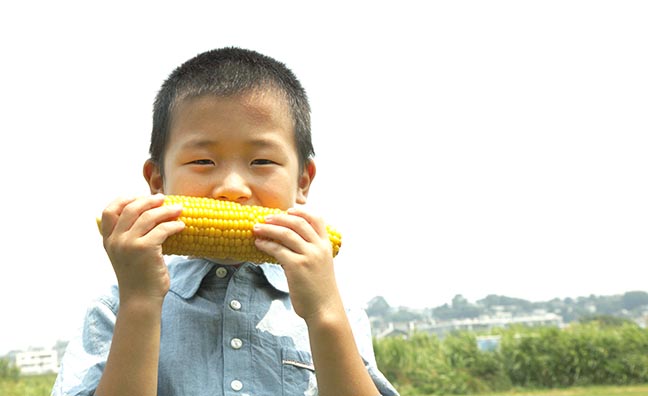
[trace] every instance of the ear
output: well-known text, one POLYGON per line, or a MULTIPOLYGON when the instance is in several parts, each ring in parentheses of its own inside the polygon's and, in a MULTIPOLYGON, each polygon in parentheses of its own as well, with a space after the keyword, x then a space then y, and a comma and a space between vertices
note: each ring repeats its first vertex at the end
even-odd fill
POLYGON ((164 192, 164 182, 161 170, 157 163, 151 159, 148 159, 145 163, 143 167, 143 175, 147 182, 149 186, 151 194, 162 193, 164 192))
POLYGON ((298 183, 298 188, 297 192, 296 203, 301 204, 305 204, 307 199, 309 189, 314 178, 316 173, 316 167, 314 161, 310 159, 304 168, 299 178, 298 183))

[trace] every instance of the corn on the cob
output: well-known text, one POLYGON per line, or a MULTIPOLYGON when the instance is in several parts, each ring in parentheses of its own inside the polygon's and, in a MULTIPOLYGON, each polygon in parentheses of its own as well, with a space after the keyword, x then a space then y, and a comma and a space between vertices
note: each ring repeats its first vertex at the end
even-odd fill
MULTIPOLYGON (((164 205, 181 204, 183 208, 179 220, 185 223, 185 229, 178 234, 170 236, 162 245, 163 254, 195 256, 216 259, 229 259, 259 263, 276 263, 276 259, 258 250, 254 245, 253 226, 257 223, 264 223, 266 215, 281 213, 285 213, 281 210, 251 205, 243 205, 233 202, 201 197, 194 197, 175 195, 166 195, 164 205)), ((337 255, 341 246, 341 234, 327 224, 327 229, 332 247, 333 257, 337 255)), ((100 219, 96 220, 100 226, 100 219)))

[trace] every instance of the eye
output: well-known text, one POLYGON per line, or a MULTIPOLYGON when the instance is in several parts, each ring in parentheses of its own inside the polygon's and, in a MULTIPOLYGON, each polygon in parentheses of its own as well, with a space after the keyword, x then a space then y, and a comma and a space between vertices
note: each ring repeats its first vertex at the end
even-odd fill
POLYGON ((256 159, 251 162, 252 165, 268 165, 275 164, 277 163, 273 161, 268 159, 256 159))
POLYGON ((207 159, 198 159, 200 160, 195 160, 190 162, 190 164, 201 165, 213 165, 215 164, 213 160, 207 159))

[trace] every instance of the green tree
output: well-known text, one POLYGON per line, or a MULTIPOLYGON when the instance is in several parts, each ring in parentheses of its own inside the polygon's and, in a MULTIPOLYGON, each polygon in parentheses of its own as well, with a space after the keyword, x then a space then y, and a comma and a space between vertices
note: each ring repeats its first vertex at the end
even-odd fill
POLYGON ((627 292, 622 296, 621 300, 623 308, 631 311, 636 308, 643 306, 648 306, 648 293, 641 291, 630 291, 632 292, 627 292))
POLYGON ((622 318, 621 317, 604 314, 599 315, 593 315, 581 317, 578 322, 582 324, 590 323, 594 322, 599 324, 602 327, 619 327, 625 324, 635 324, 630 319, 622 318))
POLYGON ((519 307, 526 310, 531 309, 533 305, 530 301, 522 299, 509 297, 498 295, 490 294, 486 298, 476 301, 485 306, 489 307, 500 306, 515 307, 519 307))
POLYGON ((20 373, 19 368, 14 365, 6 358, 0 358, 0 379, 9 379, 17 381, 19 377, 20 373))
POLYGON ((391 308, 383 296, 377 296, 372 298, 368 304, 366 311, 367 315, 375 317, 383 317, 387 315, 391 312, 391 308))

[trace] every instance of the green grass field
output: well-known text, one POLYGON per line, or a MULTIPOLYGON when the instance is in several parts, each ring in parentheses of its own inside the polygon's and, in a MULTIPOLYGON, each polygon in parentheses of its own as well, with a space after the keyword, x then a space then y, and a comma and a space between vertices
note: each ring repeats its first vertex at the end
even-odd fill
POLYGON ((21 377, 16 381, 9 379, 0 379, 0 395, 5 396, 49 396, 56 377, 57 376, 53 375, 31 376, 25 376, 21 377))
MULTIPOLYGON (((565 389, 528 391, 530 390, 519 390, 500 393, 487 393, 469 396, 641 396, 648 396, 648 384, 643 385, 618 387, 614 386, 576 387, 565 389)), ((0 396, 49 396, 55 379, 55 375, 45 375, 43 376, 25 376, 20 378, 16 381, 4 379, 0 380, 0 396)))
POLYGON ((648 396, 648 384, 644 385, 632 386, 601 386, 575 387, 563 389, 543 390, 519 390, 500 393, 486 393, 478 395, 480 396, 640 396, 648 396))

